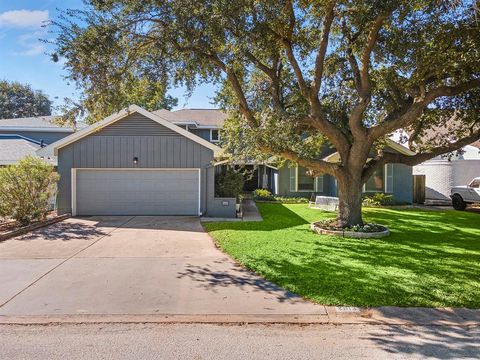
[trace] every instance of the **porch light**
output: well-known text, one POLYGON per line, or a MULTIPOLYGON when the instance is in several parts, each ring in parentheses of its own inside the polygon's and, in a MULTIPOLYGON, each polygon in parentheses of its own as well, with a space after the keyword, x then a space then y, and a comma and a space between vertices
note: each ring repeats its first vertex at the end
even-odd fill
POLYGON ((138 164, 138 157, 134 157, 133 160, 133 164, 136 165, 138 164))

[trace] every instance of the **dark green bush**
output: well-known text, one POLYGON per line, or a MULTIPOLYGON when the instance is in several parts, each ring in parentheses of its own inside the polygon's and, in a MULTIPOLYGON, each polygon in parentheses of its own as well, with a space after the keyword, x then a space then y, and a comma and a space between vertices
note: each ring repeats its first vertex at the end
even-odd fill
POLYGON ((363 205, 366 206, 380 206, 391 205, 395 204, 394 196, 390 194, 379 193, 375 193, 373 194, 367 194, 363 196, 363 205))
POLYGON ((244 183, 244 178, 243 174, 234 170, 230 168, 225 170, 223 173, 216 175, 215 180, 215 195, 218 197, 234 197, 239 199, 243 191, 244 183))

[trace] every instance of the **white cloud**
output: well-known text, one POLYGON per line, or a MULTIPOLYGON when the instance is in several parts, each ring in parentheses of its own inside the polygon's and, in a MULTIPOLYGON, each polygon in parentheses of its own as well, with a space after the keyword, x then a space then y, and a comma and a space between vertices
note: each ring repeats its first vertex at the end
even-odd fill
POLYGON ((49 18, 49 14, 48 10, 43 11, 37 10, 13 10, 0 13, 0 27, 17 27, 22 28, 39 27, 45 23, 49 18))
POLYGON ((42 31, 38 31, 33 33, 21 35, 18 39, 19 45, 25 50, 15 53, 18 55, 33 56, 45 53, 46 49, 46 44, 40 41, 39 39, 46 34, 42 31))

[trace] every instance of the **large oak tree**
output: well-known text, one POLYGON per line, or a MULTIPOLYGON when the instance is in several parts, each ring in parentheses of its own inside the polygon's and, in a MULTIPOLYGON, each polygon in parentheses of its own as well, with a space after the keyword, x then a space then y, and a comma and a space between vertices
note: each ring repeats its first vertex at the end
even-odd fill
POLYGON ((219 85, 217 100, 232 114, 225 128, 226 147, 238 155, 276 157, 297 163, 310 169, 312 174, 330 174, 338 180, 340 204, 338 219, 340 227, 362 223, 361 208, 362 186, 378 168, 389 162, 414 165, 439 155, 455 151, 479 138, 480 41, 478 20, 474 1, 409 0, 405 1, 335 1, 173 0, 169 1, 149 0, 88 0, 89 8, 81 11, 68 11, 58 23, 57 52, 66 59, 66 66, 74 78, 86 81, 100 93, 115 92, 108 79, 122 79, 126 76, 146 79, 150 82, 183 82, 191 89, 200 82, 209 81, 219 85), (389 151, 385 140, 399 129, 410 135, 408 145, 417 155, 410 156, 389 151), (424 133, 449 123, 451 134, 425 142, 424 133), (332 163, 319 159, 320 150, 327 145, 338 150, 339 162, 332 163))

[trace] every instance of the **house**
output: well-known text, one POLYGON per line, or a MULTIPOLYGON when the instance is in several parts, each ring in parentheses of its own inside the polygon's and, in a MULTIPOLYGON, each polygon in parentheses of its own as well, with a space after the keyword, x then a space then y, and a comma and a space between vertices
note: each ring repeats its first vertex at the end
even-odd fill
POLYGON ((39 148, 54 142, 73 133, 74 129, 71 127, 63 127, 55 123, 56 116, 42 116, 38 117, 23 118, 7 119, 0 119, 0 166, 13 165, 23 158, 28 155, 34 156, 39 148))
MULTIPOLYGON (((76 215, 195 215, 235 217, 235 198, 219 198, 215 196, 215 176, 226 162, 220 160, 223 151, 217 144, 221 136, 221 128, 226 117, 221 111, 212 109, 188 109, 176 111, 161 110, 150 112, 133 105, 126 109, 37 151, 40 156, 57 156, 60 179, 58 186, 58 212, 76 215)), ((314 178, 308 176, 303 167, 283 167, 279 169, 269 164, 242 164, 252 168, 257 175, 250 181, 252 188, 267 188, 279 195, 309 197, 312 193, 330 195, 336 195, 336 184, 334 179, 327 175, 314 178)), ((365 192, 385 192, 394 194, 397 201, 412 202, 412 168, 404 165, 389 164, 377 172, 365 186, 365 192)), ((411 153, 404 147, 392 142, 390 150, 411 153)), ((330 152, 329 159, 334 159, 335 154, 330 152)))
POLYGON ((41 156, 57 156, 60 179, 58 186, 57 205, 59 214, 70 213, 77 215, 198 215, 236 217, 235 198, 216 198, 214 192, 214 159, 220 156, 222 151, 217 145, 155 114, 134 105, 39 150, 37 154, 41 156))
POLYGON ((413 174, 416 176, 425 176, 425 197, 426 203, 436 204, 449 203, 451 202, 450 196, 451 188, 455 186, 466 185, 474 178, 480 176, 480 140, 470 145, 466 146, 459 152, 436 157, 421 164, 413 167, 413 174))

